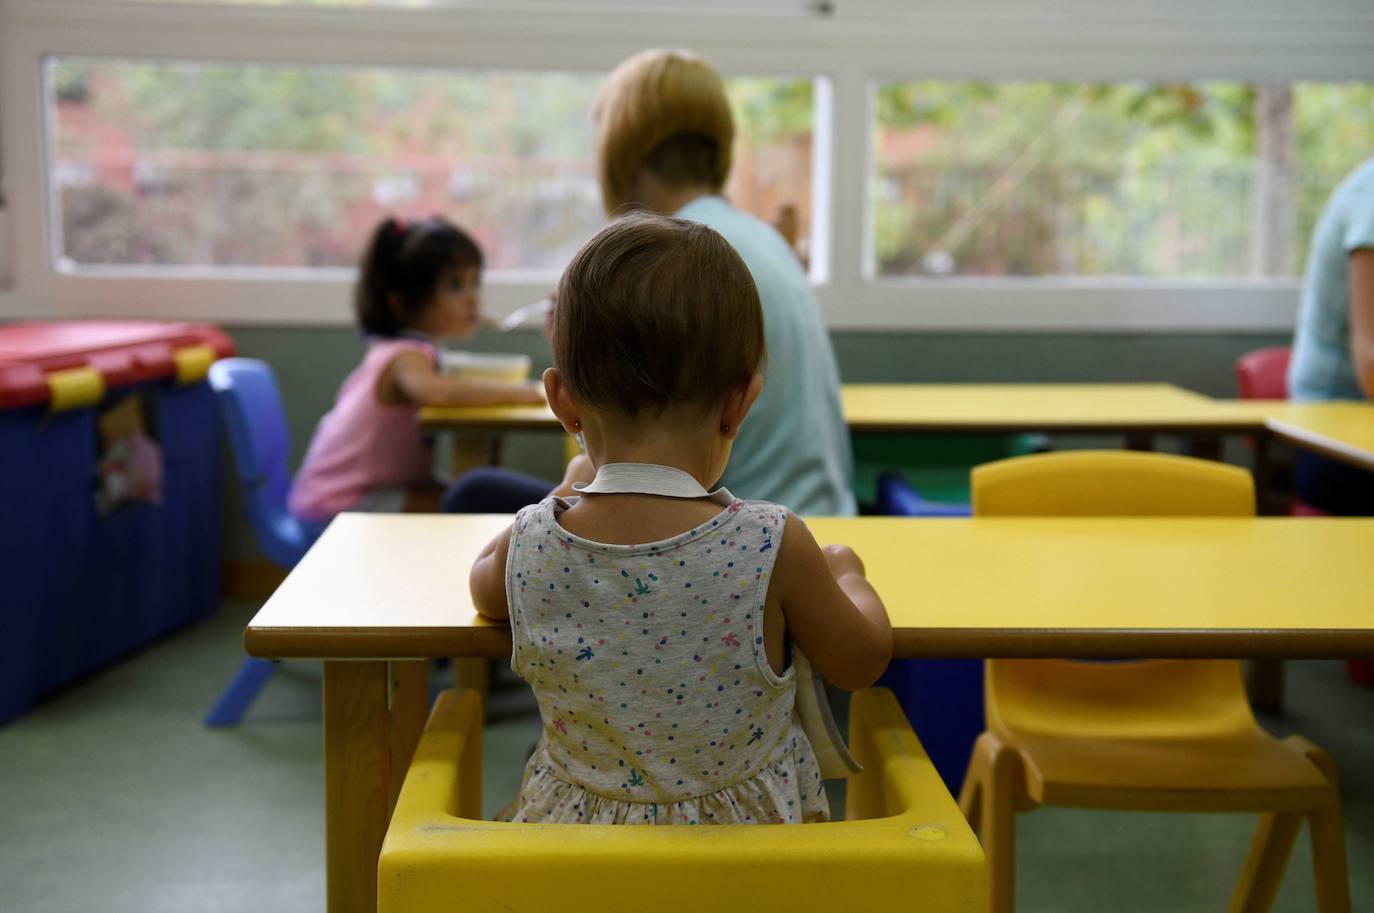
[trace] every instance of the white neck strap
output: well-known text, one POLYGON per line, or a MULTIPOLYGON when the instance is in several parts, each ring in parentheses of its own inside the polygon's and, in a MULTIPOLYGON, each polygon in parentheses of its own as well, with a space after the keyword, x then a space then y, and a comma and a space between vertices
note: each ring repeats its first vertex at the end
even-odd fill
POLYGON ((610 463, 600 466, 594 479, 589 483, 574 483, 573 490, 579 495, 625 493, 645 494, 687 499, 708 498, 729 505, 734 497, 723 487, 710 492, 692 475, 678 468, 659 464, 631 463, 610 463))

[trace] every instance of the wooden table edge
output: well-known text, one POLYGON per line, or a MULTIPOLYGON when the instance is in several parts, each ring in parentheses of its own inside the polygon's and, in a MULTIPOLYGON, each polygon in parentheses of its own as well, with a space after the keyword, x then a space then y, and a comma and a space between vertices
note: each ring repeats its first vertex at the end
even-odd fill
POLYGON ((1374 620, 1369 629, 1065 629, 1027 628, 983 629, 937 628, 894 631, 894 658, 1046 658, 1051 657, 1120 659, 1145 657, 1187 659, 1339 659, 1374 656, 1374 620))
MULTIPOLYGON (((997 629, 937 628, 897 630, 894 635, 894 658, 1037 658, 1060 657, 1097 658, 1230 658, 1339 659, 1374 656, 1374 621, 1370 629, 1079 629, 1007 628, 997 629)), ((512 653, 509 629, 494 627, 477 629, 417 628, 398 633, 382 633, 365 629, 300 630, 249 628, 244 635, 245 648, 250 655, 267 659, 375 660, 450 657, 505 659, 512 653)))
POLYGON ((1357 468, 1374 471, 1374 453, 1360 448, 1345 444, 1327 435, 1306 429, 1280 419, 1270 419, 1267 423, 1268 431, 1275 436, 1296 446, 1342 462, 1357 468))
MULTIPOLYGON (((1014 421, 958 420, 845 420, 851 433, 877 434, 932 433, 989 433, 1030 432, 1087 434, 1098 433, 1220 434, 1233 435, 1261 433, 1266 430, 1266 415, 1256 414, 1192 421, 1050 421, 1030 422, 1020 419, 1014 421)), ((565 430, 558 423, 540 419, 493 419, 452 421, 439 418, 427 418, 422 415, 418 423, 423 430, 453 430, 477 433, 520 431, 552 433, 565 430)))
POLYGON ((1000 422, 978 420, 964 421, 848 421, 847 425, 851 433, 999 433, 1026 432, 1090 434, 1144 433, 1191 435, 1213 434, 1218 435, 1241 435, 1261 433, 1266 430, 1265 416, 1259 415, 1226 418, 1221 420, 1144 422, 1138 421, 1047 421, 1036 422, 1023 420, 1000 422))
POLYGON ((514 431, 551 432, 564 430, 556 420, 551 421, 544 417, 523 419, 495 419, 476 421, 460 421, 426 417, 422 415, 417 419, 420 429, 429 431, 450 430, 478 433, 488 433, 514 431))
POLYGON ((371 660, 418 659, 445 657, 499 659, 509 658, 511 654, 511 633, 506 627, 458 629, 450 627, 412 628, 402 632, 387 632, 364 628, 297 629, 249 626, 244 633, 244 650, 251 656, 266 659, 371 660))

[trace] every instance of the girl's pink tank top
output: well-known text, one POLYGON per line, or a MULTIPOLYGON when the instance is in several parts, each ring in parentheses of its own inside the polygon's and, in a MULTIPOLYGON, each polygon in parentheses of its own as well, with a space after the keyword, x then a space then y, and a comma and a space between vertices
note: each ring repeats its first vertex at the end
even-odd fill
POLYGON ((334 406, 320 421, 290 494, 289 507, 296 516, 313 521, 325 521, 357 504, 370 490, 413 486, 431 481, 433 453, 418 425, 416 405, 382 405, 377 398, 378 379, 397 356, 407 351, 417 351, 432 360, 437 356, 433 344, 413 339, 381 339, 372 341, 361 364, 344 380, 334 406))

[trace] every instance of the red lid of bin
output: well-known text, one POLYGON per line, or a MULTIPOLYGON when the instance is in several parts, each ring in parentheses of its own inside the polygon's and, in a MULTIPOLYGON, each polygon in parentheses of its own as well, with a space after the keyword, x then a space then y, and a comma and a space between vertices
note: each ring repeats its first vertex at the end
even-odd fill
POLYGON ((91 367, 100 373, 107 389, 176 376, 175 350, 193 346, 209 346, 219 358, 234 354, 234 344, 224 332, 213 325, 143 321, 63 321, 19 323, 0 326, 0 410, 47 403, 50 395, 46 375, 54 371, 83 367, 91 367))

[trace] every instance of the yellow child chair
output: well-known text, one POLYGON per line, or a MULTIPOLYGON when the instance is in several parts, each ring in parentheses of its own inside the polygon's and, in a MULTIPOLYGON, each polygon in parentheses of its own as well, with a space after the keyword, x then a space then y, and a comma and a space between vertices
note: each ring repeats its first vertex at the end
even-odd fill
MULTIPOLYGON (((1046 805, 1115 809, 1264 813, 1231 901, 1232 913, 1256 913, 1270 909, 1302 819, 1309 821, 1317 886, 1317 909, 1323 913, 1350 910, 1336 769, 1326 752, 1297 735, 1279 741, 1258 728, 1247 700, 1239 661, 1151 660, 1117 664, 1046 660, 997 660, 986 663, 986 730, 977 740, 959 802, 973 828, 982 830, 989 871, 989 911, 1007 913, 1014 909, 1014 813, 1046 805)), ((1007 459, 975 468, 971 477, 974 516, 1253 516, 1255 495, 1249 472, 1199 459, 1131 452, 1065 452, 1007 459)))
POLYGON ((850 747, 866 769, 848 781, 848 821, 805 825, 634 826, 505 823, 480 820, 481 710, 478 695, 467 690, 446 690, 436 703, 402 788, 381 853, 378 879, 379 913, 496 913, 628 913, 652 910, 656 913, 755 913, 767 909, 809 911, 922 909, 931 913, 983 913, 986 877, 982 850, 888 690, 874 689, 854 694, 850 714, 850 747))

